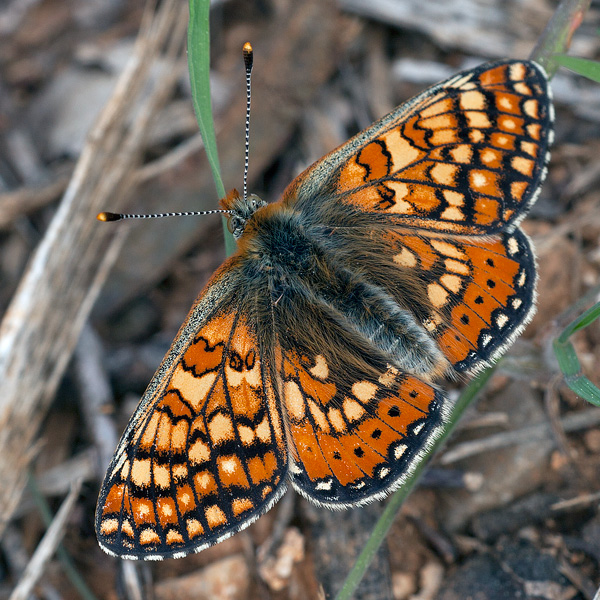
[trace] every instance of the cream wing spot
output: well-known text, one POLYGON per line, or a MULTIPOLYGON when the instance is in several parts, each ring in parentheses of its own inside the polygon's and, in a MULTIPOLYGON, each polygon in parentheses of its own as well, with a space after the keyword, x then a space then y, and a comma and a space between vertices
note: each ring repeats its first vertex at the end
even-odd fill
POLYGON ((131 478, 135 485, 139 487, 144 487, 150 484, 151 480, 151 464, 150 459, 134 459, 131 470, 131 478))
POLYGON ((216 374, 210 372, 198 377, 194 376, 191 372, 186 371, 180 364, 174 371, 171 382, 171 386, 177 389, 185 400, 193 406, 197 410, 202 405, 214 383, 216 378, 216 374))
POLYGON ((365 412, 364 408, 360 404, 354 400, 346 397, 343 402, 343 410, 347 420, 351 422, 361 419, 365 412))
POLYGON ((285 403, 289 413, 293 418, 299 420, 303 418, 305 414, 305 401, 301 391, 297 383, 293 381, 286 381, 284 387, 284 393, 285 403))
POLYGON ((233 440, 235 436, 234 435, 233 425, 230 417, 221 413, 217 413, 209 423, 208 428, 211 439, 216 444, 226 441, 233 440))
POLYGON ((394 262, 402 266, 411 268, 417 266, 417 259, 414 253, 410 251, 405 247, 403 247, 400 252, 393 257, 394 262))
POLYGON ((361 381, 353 384, 352 387, 352 392, 356 398, 363 402, 368 402, 373 399, 378 389, 377 385, 371 382, 365 381, 361 381))
POLYGON ((211 454, 209 446, 203 442, 197 439, 190 447, 188 453, 188 457, 191 463, 195 465, 204 463, 210 459, 211 454))
POLYGON ((327 379, 329 375, 329 371, 328 367, 327 362, 324 356, 319 354, 315 358, 315 365, 310 369, 310 373, 315 377, 319 379, 323 380, 327 379))
POLYGON ((448 292, 441 286, 437 283, 432 283, 428 285, 428 295, 429 299, 433 306, 439 308, 443 306, 447 303, 448 297, 448 292))

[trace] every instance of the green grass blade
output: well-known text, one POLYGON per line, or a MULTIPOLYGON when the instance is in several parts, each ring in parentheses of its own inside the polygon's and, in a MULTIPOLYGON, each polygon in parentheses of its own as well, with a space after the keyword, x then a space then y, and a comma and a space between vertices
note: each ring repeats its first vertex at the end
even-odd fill
POLYGON ((596 82, 600 83, 600 62, 582 58, 560 54, 554 55, 553 59, 562 66, 578 74, 596 82))
MULTIPOLYGON (((223 199, 225 192, 220 170, 212 110, 210 91, 210 26, 209 22, 210 0, 189 0, 188 52, 188 63, 193 103, 196 116, 215 184, 218 197, 223 199)), ((231 255, 236 249, 235 241, 227 228, 224 220, 225 243, 227 256, 231 255)))
POLYGON ((588 326, 600 317, 600 303, 597 303, 574 320, 562 331, 560 336, 553 341, 553 349, 566 383, 570 389, 590 403, 600 407, 600 390, 587 378, 581 372, 581 366, 574 348, 569 339, 572 334, 588 326))

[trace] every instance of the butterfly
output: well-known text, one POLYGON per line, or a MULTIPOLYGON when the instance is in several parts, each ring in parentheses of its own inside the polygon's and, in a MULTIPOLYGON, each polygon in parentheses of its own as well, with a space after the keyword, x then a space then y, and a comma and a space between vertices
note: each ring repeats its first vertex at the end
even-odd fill
POLYGON ((101 487, 95 527, 101 548, 115 556, 138 559, 163 559, 200 551, 244 529, 277 502, 289 484, 315 504, 335 509, 358 506, 382 498, 403 484, 438 437, 447 418, 449 401, 435 383, 443 376, 476 373, 503 352, 531 319, 535 308, 536 265, 532 243, 518 225, 538 196, 552 141, 553 110, 546 74, 535 62, 505 60, 466 70, 422 92, 310 166, 289 185, 279 201, 272 204, 232 191, 220 202, 230 213, 227 223, 238 243, 237 251, 216 271, 196 301, 125 430, 101 487))

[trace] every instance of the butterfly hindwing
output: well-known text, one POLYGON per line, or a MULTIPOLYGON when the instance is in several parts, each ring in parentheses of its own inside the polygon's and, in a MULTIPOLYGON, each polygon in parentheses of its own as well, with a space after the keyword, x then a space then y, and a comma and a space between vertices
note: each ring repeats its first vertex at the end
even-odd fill
POLYGON ((287 467, 287 454, 281 414, 267 366, 263 363, 256 334, 251 324, 236 308, 235 300, 226 308, 215 309, 213 301, 220 283, 215 280, 193 310, 175 342, 180 344, 166 358, 127 428, 105 478, 99 499, 96 526, 100 545, 110 553, 126 558, 158 559, 201 550, 243 529, 269 508, 284 492, 287 467))
POLYGON ((520 220, 533 202, 545 173, 545 166, 551 141, 553 116, 546 76, 539 65, 525 61, 504 61, 487 64, 459 74, 427 90, 389 114, 308 168, 285 190, 284 201, 308 211, 327 213, 323 203, 340 202, 349 209, 389 216, 389 225, 397 224, 439 232, 478 235, 495 233, 520 220))
POLYGON ((514 338, 530 320, 535 306, 535 290, 536 280, 535 259, 529 238, 517 227, 513 232, 487 238, 420 236, 387 233, 388 249, 391 259, 400 269, 407 268, 415 272, 416 276, 424 285, 428 300, 429 312, 421 318, 422 325, 437 343, 455 369, 462 372, 473 372, 491 362, 514 338))
POLYGON ((359 505, 384 497, 403 483, 415 467, 417 457, 437 439, 443 419, 443 396, 433 387, 392 367, 376 379, 368 376, 362 379, 355 370, 352 374, 330 368, 327 358, 322 354, 309 358, 292 352, 285 354, 282 363, 282 401, 288 420, 290 463, 290 478, 295 488, 313 502, 333 509, 359 505))

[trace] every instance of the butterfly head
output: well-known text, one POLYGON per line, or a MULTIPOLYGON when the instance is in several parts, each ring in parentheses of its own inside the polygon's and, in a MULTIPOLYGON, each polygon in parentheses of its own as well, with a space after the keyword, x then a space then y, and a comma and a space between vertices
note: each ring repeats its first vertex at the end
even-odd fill
POLYGON ((220 205, 229 212, 227 226, 237 242, 242 235, 248 221, 256 211, 267 204, 264 200, 253 194, 248 195, 246 198, 241 197, 237 190, 233 189, 220 201, 220 205))

